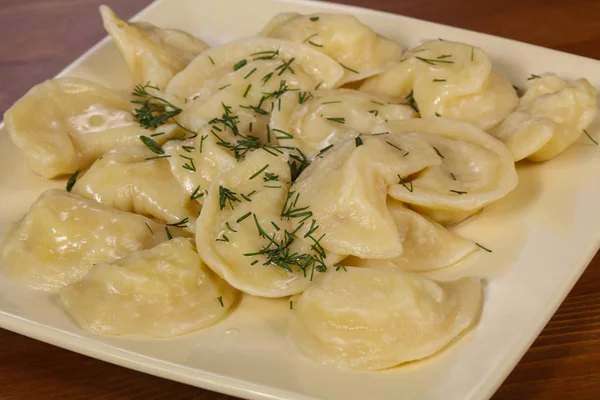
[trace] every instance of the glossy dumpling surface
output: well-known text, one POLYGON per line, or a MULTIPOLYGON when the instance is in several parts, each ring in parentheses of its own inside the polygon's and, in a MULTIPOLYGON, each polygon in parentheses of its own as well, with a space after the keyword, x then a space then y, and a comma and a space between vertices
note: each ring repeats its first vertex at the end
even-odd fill
POLYGON ((526 158, 535 161, 546 161, 556 156, 576 141, 595 118, 597 113, 596 90, 586 79, 579 79, 570 83, 551 74, 546 74, 530 80, 528 88, 520 101, 519 107, 503 121, 501 125, 494 129, 490 133, 505 143, 512 152, 516 161, 526 158))
POLYGON ((437 282, 422 276, 408 273, 349 267, 344 270, 330 273, 322 280, 294 299, 289 326, 289 337, 307 356, 323 364, 358 370, 381 370, 430 356, 444 348, 462 332, 474 324, 480 312, 482 300, 482 291, 479 279, 465 278, 451 282, 437 282))
POLYGON ((235 168, 221 174, 212 184, 197 223, 196 241, 198 249, 205 263, 214 271, 233 286, 249 294, 266 297, 282 297, 301 292, 312 283, 313 276, 341 259, 334 254, 327 253, 319 244, 319 237, 325 232, 313 223, 308 209, 302 208, 294 195, 288 192, 291 172, 285 155, 274 155, 262 149, 254 152, 235 168))
POLYGON ((262 31, 260 35, 307 44, 331 57, 344 66, 344 77, 338 84, 360 80, 381 72, 391 63, 398 60, 402 54, 402 48, 396 43, 378 35, 371 29, 350 15, 336 14, 321 14, 303 15, 294 13, 276 15, 262 31))
POLYGON ((387 96, 376 95, 349 89, 324 90, 313 91, 307 100, 296 93, 287 93, 282 98, 281 107, 274 109, 271 121, 271 128, 280 130, 289 134, 290 138, 280 140, 281 144, 297 147, 310 158, 314 157, 320 150, 357 136, 362 133, 371 132, 375 125, 390 121, 400 120, 416 116, 415 111, 408 105, 400 103, 399 99, 387 96))
POLYGON ((71 174, 92 164, 99 156, 116 147, 140 144, 140 135, 147 135, 152 132, 141 128, 132 116, 130 99, 93 82, 77 78, 59 78, 49 80, 35 86, 5 113, 4 120, 13 141, 26 157, 30 167, 34 172, 46 178, 51 178, 66 174, 71 174))
MULTIPOLYGON (((91 166, 76 182, 71 191, 74 194, 106 204, 119 210, 150 216, 170 224, 181 222, 180 227, 192 227, 200 209, 200 204, 187 193, 171 173, 169 161, 163 158, 157 158, 157 155, 144 146, 132 146, 118 148, 106 153, 91 166)), ((197 192, 196 196, 201 196, 202 192, 197 192)))
POLYGON ((515 188, 518 182, 518 178, 511 153, 503 144, 475 126, 470 124, 441 117, 428 120, 416 119, 394 122, 377 127, 395 134, 410 134, 416 136, 430 144, 438 154, 441 161, 439 165, 431 167, 412 177, 403 176, 404 182, 400 182, 390 187, 389 194, 396 199, 409 204, 418 211, 443 224, 458 223, 472 215, 486 205, 503 197, 515 188))
POLYGON ((60 292, 61 305, 82 328, 95 333, 114 335, 130 335, 152 337, 172 337, 212 325, 223 318, 236 301, 236 291, 204 265, 189 240, 181 238, 177 238, 158 245, 150 249, 135 253, 114 263, 99 264, 93 267, 83 280, 63 288, 60 292))
MULTIPOLYGON (((23 220, 4 236, 0 245, 0 266, 7 276, 40 290, 54 291, 83 278, 93 264, 112 262, 140 250, 149 248, 168 239, 165 226, 139 215, 118 211, 106 206, 57 189, 45 191, 34 204, 23 220)), ((181 230, 169 226, 169 233, 173 236, 181 236, 181 230)))
POLYGON ((456 264, 477 250, 477 246, 473 241, 465 239, 449 231, 441 225, 409 209, 396 200, 389 198, 387 206, 393 218, 400 235, 403 250, 400 256, 383 260, 369 259, 362 259, 355 257, 344 260, 349 265, 414 272, 424 272, 447 267, 456 264))
POLYGON ((117 45, 126 62, 134 83, 143 84, 150 82, 154 85, 164 88, 174 75, 180 71, 186 66, 199 54, 209 47, 205 42, 183 31, 172 29, 162 29, 148 23, 142 22, 130 23, 121 19, 108 6, 101 6, 100 11, 105 28, 117 45))

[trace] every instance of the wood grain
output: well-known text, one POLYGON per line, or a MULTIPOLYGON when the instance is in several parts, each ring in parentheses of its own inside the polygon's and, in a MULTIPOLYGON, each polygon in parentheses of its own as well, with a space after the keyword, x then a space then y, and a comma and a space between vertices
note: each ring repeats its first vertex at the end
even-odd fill
MULTIPOLYGON (((51 346, 4 330, 0 330, 0 400, 105 399, 188 399, 224 400, 233 398, 146 375, 51 346)), ((494 397, 495 400, 520 399, 552 400, 557 399, 600 399, 600 257, 597 256, 548 325, 494 397)), ((342 0, 338 2, 368 7, 510 38, 594 58, 600 59, 600 0, 496 0, 492 1, 440 0, 342 0)), ((97 14, 97 8, 102 2, 98 0, 0 0, 0 113, 33 85, 52 76, 105 35, 97 14)), ((148 4, 149 0, 105 0, 118 14, 128 17, 148 4)))

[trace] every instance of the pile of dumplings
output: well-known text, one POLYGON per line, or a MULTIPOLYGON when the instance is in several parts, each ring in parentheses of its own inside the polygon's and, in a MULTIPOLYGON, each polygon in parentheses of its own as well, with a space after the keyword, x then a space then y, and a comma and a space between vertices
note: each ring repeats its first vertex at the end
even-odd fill
POLYGON ((77 77, 52 79, 35 86, 6 112, 3 121, 32 171, 47 179, 70 177, 65 190, 53 189, 42 193, 27 215, 4 236, 0 245, 0 267, 7 276, 33 288, 54 293, 65 311, 84 329, 98 334, 169 338, 208 327, 229 316, 244 295, 286 299, 287 336, 304 354, 321 363, 359 370, 385 369, 435 354, 476 324, 482 310, 483 290, 478 277, 438 283, 423 273, 451 267, 478 251, 494 251, 448 230, 446 226, 461 223, 514 190, 519 180, 514 164, 520 160, 547 161, 561 153, 578 139, 596 116, 596 89, 584 78, 570 83, 552 74, 532 75, 521 97, 481 48, 439 39, 405 51, 398 43, 380 36, 348 14, 277 14, 258 35, 212 48, 186 32, 122 20, 103 5, 100 10, 104 25, 129 67, 133 85, 122 93, 77 77))

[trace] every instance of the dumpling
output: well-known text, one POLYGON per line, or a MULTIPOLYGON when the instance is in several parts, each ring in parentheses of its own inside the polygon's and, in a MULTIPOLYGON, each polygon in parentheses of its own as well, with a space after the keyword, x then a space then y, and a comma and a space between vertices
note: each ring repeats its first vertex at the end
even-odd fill
POLYGON ((306 100, 296 93, 288 93, 283 96, 281 107, 273 111, 270 125, 271 129, 287 132, 291 137, 286 140, 282 139, 280 143, 300 149, 304 154, 310 158, 314 157, 321 149, 334 145, 363 133, 371 132, 375 125, 390 121, 400 120, 416 116, 416 112, 407 104, 398 104, 398 99, 347 89, 339 89, 326 91, 317 91, 306 100))
POLYGON ((393 367, 403 363, 428 357, 439 351, 476 323, 482 304, 482 289, 479 279, 465 278, 451 282, 437 282, 423 276, 408 273, 349 267, 344 270, 328 273, 322 280, 306 290, 302 295, 293 299, 288 335, 291 340, 304 354, 323 364, 357 370, 379 370, 393 367))
POLYGON ((308 168, 301 173, 293 188, 299 195, 298 207, 307 207, 325 235, 320 242, 326 250, 345 255, 352 255, 364 258, 389 258, 399 256, 402 252, 402 241, 393 219, 386 206, 388 187, 398 182, 398 176, 409 176, 429 167, 439 165, 441 160, 430 145, 417 137, 405 135, 388 135, 362 136, 355 140, 348 140, 327 150, 317 157, 308 168))
POLYGON ((224 317, 236 302, 237 292, 218 277, 204 265, 189 240, 181 238, 176 238, 149 249, 135 253, 115 262, 95 265, 83 280, 62 288, 60 292, 61 305, 82 328, 95 333, 113 335, 132 335, 148 337, 172 337, 213 325, 224 317))
MULTIPOLYGON (((184 98, 184 109, 179 120, 181 124, 198 133, 197 137, 184 142, 172 142, 164 147, 169 156, 173 173, 188 192, 207 190, 210 183, 219 173, 230 169, 252 152, 264 146, 276 146, 290 135, 277 128, 271 129, 268 124, 272 111, 281 109, 281 97, 287 93, 307 96, 318 85, 321 72, 314 71, 309 63, 316 56, 320 66, 324 66, 334 72, 333 82, 341 76, 341 70, 335 72, 340 67, 331 59, 313 50, 294 43, 262 38, 249 40, 235 44, 222 46, 245 58, 234 65, 226 63, 231 56, 220 47, 209 51, 201 57, 209 57, 207 62, 214 70, 210 76, 204 75, 208 72, 204 69, 196 70, 195 64, 181 74, 185 85, 183 89, 188 90, 190 85, 198 85, 202 89, 191 98, 184 98), (309 55, 308 60, 300 61, 294 56, 309 55), (193 152, 186 152, 185 148, 195 148, 193 152)), ((177 86, 178 75, 170 89, 177 86)))
POLYGON ((381 72, 393 62, 399 60, 402 55, 402 49, 397 43, 376 34, 372 29, 358 21, 354 16, 341 14, 322 14, 302 15, 297 13, 277 14, 265 27, 259 35, 274 38, 288 40, 309 45, 315 49, 331 57, 345 67, 344 76, 338 85, 349 82, 361 80, 381 72))
POLYGON ((387 204, 388 209, 393 218, 400 235, 403 250, 400 256, 384 260, 368 259, 361 259, 354 256, 343 261, 348 265, 414 272, 424 272, 444 268, 455 264, 469 256, 478 249, 475 243, 450 232, 441 225, 407 208, 399 201, 389 198, 387 204))
POLYGON ((7 276, 39 290, 56 291, 62 287, 82 279, 91 267, 95 264, 114 261, 140 250, 150 248, 172 237, 186 235, 180 229, 156 223, 145 217, 115 210, 105 205, 57 189, 45 191, 32 206, 26 217, 11 231, 4 236, 0 245, 0 266, 7 276))
POLYGON ((440 117, 431 120, 415 119, 392 122, 376 127, 377 130, 384 130, 394 134, 411 134, 429 143, 438 154, 441 161, 439 165, 428 168, 414 176, 405 176, 389 189, 389 194, 396 199, 409 204, 412 208, 442 224, 451 224, 460 222, 472 215, 486 205, 503 197, 515 188, 518 182, 518 178, 511 153, 503 144, 475 126, 467 123, 440 117))
MULTIPOLYGON (((154 153, 144 146, 120 147, 110 151, 102 156, 79 178, 71 189, 72 193, 113 207, 119 210, 149 216, 170 224, 178 223, 179 227, 192 229, 200 210, 200 204, 187 193, 171 173, 169 161, 154 153)), ((205 193, 198 191, 195 196, 201 196, 205 193)))
MULTIPOLYGON (((76 78, 59 78, 46 81, 34 87, 5 113, 4 120, 13 141, 26 157, 30 167, 34 172, 45 178, 52 178, 87 168, 99 157, 106 152, 117 147, 140 144, 140 136, 153 133, 141 127, 134 119, 129 98, 87 80, 76 78)), ((164 135, 156 138, 156 142, 163 143, 169 135, 164 135)))
POLYGON ((221 174, 212 184, 197 223, 196 241, 198 250, 205 263, 220 276, 233 286, 252 295, 266 297, 282 297, 301 292, 309 286, 315 276, 341 260, 339 256, 326 252, 320 244, 321 236, 327 232, 316 225, 310 209, 298 205, 298 194, 289 191, 291 174, 286 155, 274 155, 261 148, 254 152, 235 168, 221 174))
POLYGON ((145 84, 149 82, 162 88, 166 86, 173 76, 184 68, 199 54, 209 48, 207 44, 195 37, 183 31, 172 29, 162 29, 148 23, 142 22, 129 23, 119 18, 109 7, 102 5, 100 11, 105 28, 115 42, 124 58, 133 80, 137 84, 145 84))
POLYGON ((404 97, 417 108, 423 118, 433 118, 439 116, 444 116, 472 123, 486 130, 498 124, 517 106, 518 98, 515 90, 505 77, 493 70, 491 62, 487 55, 479 48, 461 43, 439 40, 425 43, 407 52, 400 61, 382 74, 368 79, 360 88, 365 91, 404 97))
MULTIPOLYGON (((283 40, 264 38, 251 38, 228 43, 209 50, 197 57, 182 71, 171 80, 166 89, 167 94, 181 100, 205 100, 221 90, 227 89, 234 90, 242 95, 248 89, 250 95, 255 96, 267 91, 262 88, 263 84, 274 84, 277 89, 284 78, 290 87, 291 79, 304 80, 309 77, 316 87, 326 89, 334 87, 343 76, 343 68, 331 58, 306 45, 283 40)), ((257 106, 256 102, 250 105, 257 106)))
POLYGON ((533 161, 546 161, 556 156, 567 148, 579 138, 594 119, 597 113, 596 90, 586 79, 579 79, 571 83, 561 79, 551 73, 529 79, 529 86, 520 101, 519 107, 503 121, 501 125, 489 132, 494 136, 504 142, 512 152, 516 161, 526 158, 533 161))

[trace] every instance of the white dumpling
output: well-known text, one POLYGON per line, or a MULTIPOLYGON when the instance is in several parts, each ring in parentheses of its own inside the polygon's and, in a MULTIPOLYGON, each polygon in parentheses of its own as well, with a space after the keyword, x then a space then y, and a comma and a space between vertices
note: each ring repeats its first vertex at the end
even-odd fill
MULTIPOLYGON (((122 211, 131 212, 152 217, 170 224, 178 223, 180 227, 191 229, 200 210, 200 204, 187 193, 171 173, 169 162, 165 159, 143 146, 131 146, 114 149, 103 155, 82 175, 78 178, 71 190, 72 193, 110 206, 122 211)), ((203 192, 197 192, 195 196, 202 196, 203 192)))
POLYGON ((150 248, 166 240, 170 236, 181 236, 184 232, 174 227, 167 227, 142 216, 115 210, 105 205, 91 201, 58 189, 52 189, 43 193, 32 206, 25 218, 3 237, 0 247, 0 267, 7 276, 40 290, 53 291, 82 279, 91 267, 95 264, 114 261, 140 250, 150 248))
POLYGON ((398 99, 386 96, 376 95, 349 89, 338 89, 326 91, 316 91, 311 93, 307 99, 294 92, 288 93, 282 97, 281 106, 273 111, 270 125, 271 129, 283 131, 289 134, 289 138, 280 140, 281 144, 298 148, 308 157, 312 158, 322 149, 357 136, 362 133, 371 132, 375 125, 390 121, 400 120, 416 116, 414 110, 408 105, 399 103, 398 99))
POLYGON ((352 255, 364 258, 389 258, 399 256, 402 251, 401 238, 391 215, 386 206, 388 187, 398 182, 398 176, 409 176, 426 168, 440 164, 440 159, 430 145, 418 138, 405 135, 386 135, 376 136, 362 136, 359 141, 350 140, 334 146, 316 158, 310 166, 300 175, 293 188, 301 196, 297 206, 308 207, 325 235, 321 240, 322 246, 327 250, 345 255, 352 255))
POLYGON ((505 77, 493 70, 489 57, 480 48, 461 43, 439 40, 425 43, 411 50, 404 55, 402 60, 380 75, 367 79, 360 89, 365 91, 405 97, 409 102, 414 102, 423 118, 433 118, 440 115, 450 117, 475 124, 484 129, 488 129, 496 125, 517 106, 518 98, 515 90, 505 77))
POLYGON ((315 275, 338 262, 341 258, 335 254, 327 253, 320 244, 319 238, 326 231, 315 225, 310 210, 299 205, 297 194, 289 192, 291 172, 286 155, 274 155, 262 149, 254 152, 235 168, 221 174, 212 184, 197 223, 196 241, 198 250, 205 263, 220 276, 233 286, 249 294, 266 297, 282 297, 301 292, 311 284, 315 275))
POLYGON ((183 31, 172 29, 162 29, 148 23, 142 22, 128 23, 117 16, 109 7, 102 5, 100 11, 106 31, 108 32, 118 47, 128 67, 134 83, 141 84, 151 83, 162 88, 166 86, 173 76, 184 68, 199 54, 210 47, 201 40, 183 31))
MULTIPOLYGON (((30 167, 34 172, 45 178, 53 178, 61 175, 74 173, 77 169, 85 169, 104 153, 116 147, 140 144, 139 136, 148 135, 153 131, 145 130, 135 121, 131 111, 131 103, 129 97, 112 91, 102 86, 86 80, 77 78, 59 78, 46 81, 34 87, 11 107, 4 115, 4 120, 13 141, 26 157, 30 167)), ((157 137, 157 142, 161 143, 167 139, 168 135, 157 137)))
POLYGON ((331 58, 305 45, 288 41, 268 38, 251 38, 228 43, 208 50, 194 59, 187 67, 173 78, 167 87, 166 93, 182 101, 197 98, 204 99, 216 93, 219 89, 224 90, 228 84, 239 86, 235 88, 242 94, 251 82, 244 84, 244 80, 252 79, 254 91, 260 92, 263 81, 275 81, 278 86, 283 74, 298 74, 302 77, 309 76, 320 87, 325 89, 334 87, 343 76, 343 68, 331 58), (251 72, 256 67, 257 71, 251 72))
POLYGON ((176 238, 149 249, 135 253, 113 263, 106 263, 95 265, 83 280, 62 288, 60 292, 61 305, 82 328, 95 333, 111 335, 132 335, 146 337, 172 337, 210 326, 222 319, 237 301, 237 292, 205 266, 188 239, 176 238))
POLYGON ((393 218, 400 235, 403 250, 400 256, 384 260, 370 259, 362 259, 355 257, 349 258, 343 261, 348 265, 414 272, 424 272, 444 268, 455 264, 461 261, 477 250, 477 245, 472 241, 461 237, 449 231, 441 225, 407 208, 399 201, 389 198, 387 204, 388 209, 393 218))
POLYGON ((393 367, 406 362, 422 359, 436 353, 453 341, 460 334, 475 324, 480 312, 482 303, 482 289, 479 279, 465 278, 451 282, 437 282, 421 275, 364 268, 349 268, 329 273, 322 280, 308 289, 300 296, 293 298, 288 337, 304 354, 323 364, 357 370, 379 370, 393 367))
POLYGON ((547 74, 529 79, 529 86, 520 101, 518 109, 511 114, 496 128, 489 133, 504 142, 512 152, 516 161, 526 158, 533 161, 546 161, 556 156, 576 141, 595 118, 597 113, 596 90, 586 79, 579 79, 570 83, 551 74, 547 74))
POLYGON ((336 60, 345 68, 344 76, 338 85, 349 82, 361 80, 381 72, 393 62, 399 60, 403 51, 400 45, 375 33, 372 29, 358 21, 354 16, 341 14, 319 14, 303 15, 296 13, 288 13, 275 16, 265 27, 260 34, 267 37, 282 39, 306 44, 336 60))
POLYGON ((387 123, 375 129, 388 131, 393 134, 410 134, 428 142, 438 153, 441 162, 438 166, 431 167, 412 177, 402 176, 403 180, 390 187, 389 194, 396 199, 409 204, 417 211, 443 224, 451 224, 460 222, 472 215, 486 205, 503 197, 515 188, 518 182, 518 178, 511 152, 503 144, 475 126, 470 124, 441 117, 433 119, 413 119, 387 123))

